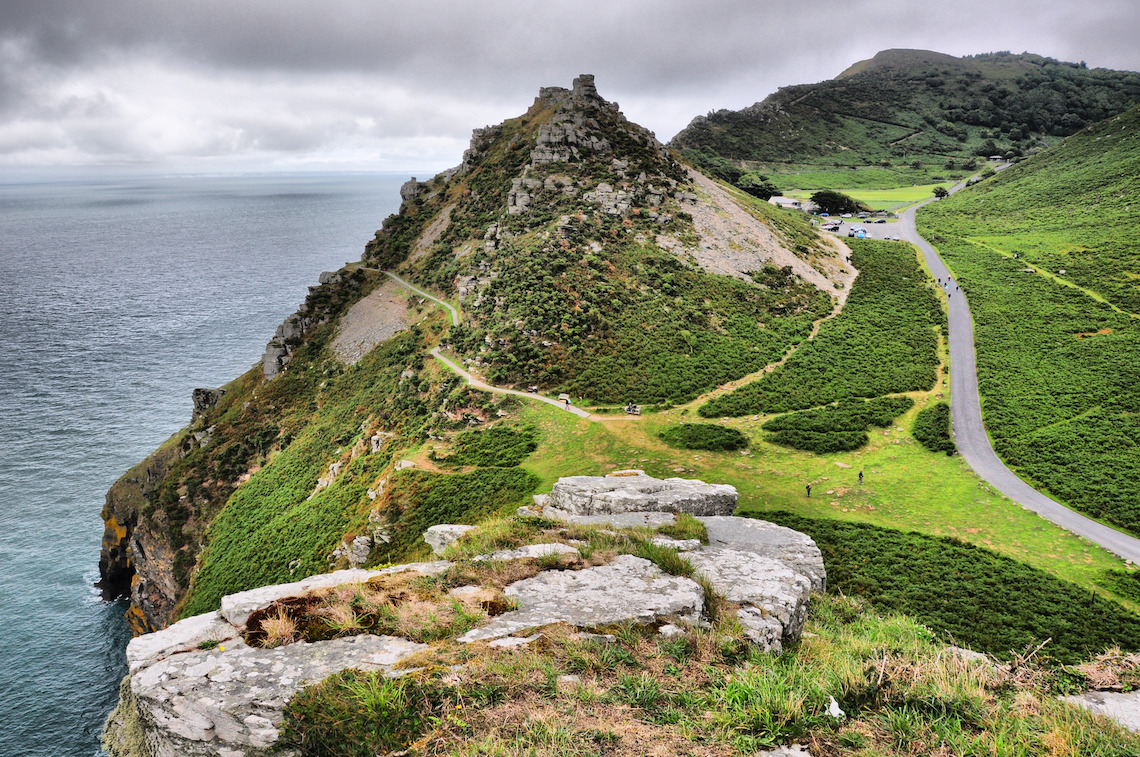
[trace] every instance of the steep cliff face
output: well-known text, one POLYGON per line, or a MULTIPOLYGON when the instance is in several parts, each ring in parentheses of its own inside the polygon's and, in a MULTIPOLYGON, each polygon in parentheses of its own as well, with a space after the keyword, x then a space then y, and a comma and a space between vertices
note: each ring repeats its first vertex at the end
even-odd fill
POLYGON ((597 93, 591 76, 581 76, 571 89, 545 87, 525 115, 475 132, 462 164, 427 181, 410 180, 401 190, 402 205, 367 245, 361 262, 322 275, 302 306, 277 329, 259 366, 220 389, 196 391, 193 423, 119 481, 107 495, 101 585, 108 596, 131 596, 131 622, 136 631, 159 629, 178 617, 212 610, 225 594, 344 567, 414 556, 423 529, 443 519, 469 521, 529 496, 539 480, 525 469, 482 462, 458 472, 412 469, 400 461, 428 440, 444 442, 471 426, 511 421, 517 402, 474 391, 428 352, 443 347, 494 383, 570 392, 588 402, 678 403, 771 363, 808 334, 813 321, 829 311, 851 273, 835 250, 818 239, 807 222, 709 183, 597 93), (390 292, 363 303, 387 278, 385 268, 462 307, 460 324, 402 286, 404 302, 390 292), (376 300, 402 311, 394 327, 363 328, 385 336, 345 352, 376 300))

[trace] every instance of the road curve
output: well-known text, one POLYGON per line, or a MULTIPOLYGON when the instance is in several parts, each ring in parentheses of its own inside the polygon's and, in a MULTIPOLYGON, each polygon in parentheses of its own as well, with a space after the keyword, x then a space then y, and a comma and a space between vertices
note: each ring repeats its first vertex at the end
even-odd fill
MULTIPOLYGON (((949 347, 951 371, 951 413, 955 442, 961 455, 976 473, 995 488, 1025 508, 1127 560, 1140 564, 1140 540, 1084 516, 1060 504, 1033 488, 1004 465, 995 452, 985 429, 981 408, 976 369, 973 324, 965 292, 958 290, 956 283, 950 287, 949 312, 949 347)), ((915 213, 925 202, 906 210, 900 217, 899 235, 920 248, 933 275, 945 282, 950 274, 936 250, 916 232, 915 213)))
MULTIPOLYGON (((463 378, 473 387, 494 393, 514 395, 543 402, 566 410, 582 418, 592 418, 590 413, 578 407, 541 395, 488 384, 478 379, 455 363, 442 355, 438 347, 431 350, 430 354, 463 378)), ((388 276, 406 288, 445 307, 451 313, 452 325, 459 325, 459 318, 457 310, 450 304, 411 284, 393 273, 388 271, 382 271, 388 276)))

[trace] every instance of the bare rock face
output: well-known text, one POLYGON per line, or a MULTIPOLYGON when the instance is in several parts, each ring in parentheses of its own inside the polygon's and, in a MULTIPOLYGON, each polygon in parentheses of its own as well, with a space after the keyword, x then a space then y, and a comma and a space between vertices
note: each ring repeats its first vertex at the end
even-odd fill
POLYGON ((1063 700, 1084 708, 1096 714, 1105 716, 1115 721, 1122 727, 1134 732, 1140 733, 1140 691, 1125 692, 1099 691, 1089 691, 1075 696, 1065 696, 1063 700))
POLYGON ((623 554, 607 565, 578 571, 546 571, 508 586, 504 593, 518 600, 520 608, 495 617, 490 624, 467 632, 459 640, 463 642, 497 639, 526 629, 562 622, 585 628, 628 621, 646 624, 662 619, 675 619, 694 624, 698 621, 704 604, 701 587, 689 578, 666 575, 650 561, 623 554))
POLYGON ((466 532, 474 529, 475 526, 454 524, 440 524, 429 527, 425 532, 423 537, 435 555, 442 555, 448 546, 456 541, 466 532))
POLYGON ((678 478, 658 479, 645 475, 617 477, 572 476, 558 479, 546 501, 547 505, 573 515, 588 516, 635 512, 682 512, 700 516, 731 515, 736 508, 738 493, 734 486, 719 484, 708 484, 702 481, 678 478))

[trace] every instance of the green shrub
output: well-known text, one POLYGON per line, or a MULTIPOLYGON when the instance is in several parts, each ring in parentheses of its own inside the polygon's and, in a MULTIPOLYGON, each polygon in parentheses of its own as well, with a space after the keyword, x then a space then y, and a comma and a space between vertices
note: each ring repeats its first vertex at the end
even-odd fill
POLYGON ((766 440, 780 445, 811 452, 828 453, 851 451, 866 445, 870 439, 866 433, 871 426, 882 428, 891 425, 894 418, 910 409, 914 403, 910 397, 885 397, 869 400, 846 400, 830 406, 779 416, 764 424, 763 429, 776 432, 766 440))
POLYGON ((912 432, 916 440, 929 450, 936 452, 944 452, 949 456, 956 452, 956 446, 951 436, 950 407, 946 402, 939 402, 920 411, 915 420, 912 432))
POLYGON ((754 515, 811 535, 823 553, 829 592, 861 597, 879 610, 906 613, 958 644, 1002 657, 1051 638, 1044 654, 1062 663, 1072 663, 1117 644, 1128 651, 1140 650, 1140 618, 1114 602, 1017 561, 959 540, 898 531, 859 523, 803 518, 782 511, 754 515))
POLYGON ((746 448, 749 442, 748 437, 738 430, 713 424, 683 424, 667 428, 658 435, 667 444, 675 448, 714 451, 728 451, 746 448))
POLYGON ((1097 583, 1121 597, 1140 603, 1140 571, 1130 570, 1110 570, 1105 571, 1097 583))
POLYGON ((433 452, 431 458, 442 465, 453 468, 471 465, 487 467, 510 467, 519 465, 525 458, 537 448, 537 431, 531 427, 510 427, 499 425, 488 429, 464 432, 457 437, 453 454, 446 457, 437 457, 433 452))

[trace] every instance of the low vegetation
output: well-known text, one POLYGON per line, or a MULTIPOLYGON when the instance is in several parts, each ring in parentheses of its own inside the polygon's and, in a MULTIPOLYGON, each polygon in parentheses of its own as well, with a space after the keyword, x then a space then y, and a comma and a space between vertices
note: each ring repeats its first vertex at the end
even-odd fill
POLYGON ((715 451, 729 451, 747 448, 749 439, 738 430, 713 424, 701 424, 683 424, 667 428, 658 435, 667 444, 675 448, 715 451))
POLYGON ((791 411, 829 404, 840 399, 865 398, 932 388, 936 381, 938 328, 945 320, 927 277, 919 265, 915 249, 911 245, 851 239, 852 262, 860 271, 841 314, 824 323, 813 340, 804 344, 777 370, 731 393, 715 398, 698 409, 704 418, 791 411))
POLYGON ((1140 535, 1140 382, 1140 328, 1134 315, 1140 312, 1140 234, 1133 213, 1140 204, 1140 190, 1132 178, 1140 172, 1140 109, 1134 109, 1068 139, 1064 144, 920 211, 920 231, 936 245, 970 299, 975 331, 979 385, 988 429, 998 455, 1019 474, 1067 505, 1140 535))
POLYGON ((560 626, 548 627, 539 640, 521 651, 441 645, 421 659, 408 661, 420 670, 392 680, 381 673, 345 671, 303 691, 288 705, 281 744, 305 755, 324 757, 369 757, 380 752, 426 755, 590 755, 637 756, 651 754, 743 755, 793 741, 807 744, 814 754, 858 753, 889 756, 923 754, 1075 754, 1123 757, 1140 749, 1139 737, 1054 698, 1068 680, 1029 660, 1009 665, 966 659, 949 652, 926 628, 898 615, 879 616, 852 598, 815 597, 803 642, 780 656, 751 650, 730 618, 674 638, 661 638, 653 627, 623 626, 612 628, 613 642, 586 637, 560 626), (845 714, 839 719, 828 713, 832 697, 845 714))
POLYGON ((780 416, 766 422, 763 429, 774 433, 766 438, 769 442, 809 452, 826 453, 855 450, 865 446, 869 440, 867 433, 871 427, 884 428, 890 426, 896 417, 908 411, 915 403, 910 397, 885 397, 869 400, 843 400, 834 405, 780 416))
POLYGON ((537 448, 537 435, 533 427, 519 428, 500 424, 485 430, 477 430, 462 433, 456 438, 453 453, 442 457, 433 453, 430 458, 440 465, 453 468, 472 465, 486 467, 507 467, 516 466, 537 448))
POLYGON ((945 402, 938 402, 922 410, 917 414, 912 431, 915 439, 929 450, 936 452, 944 452, 948 455, 953 455, 956 451, 956 446, 951 436, 950 405, 945 402))
POLYGON ((989 550, 957 540, 828 519, 812 519, 772 511, 758 516, 811 535, 823 553, 829 592, 860 597, 878 610, 905 614, 930 627, 941 638, 1004 658, 1048 641, 1042 654, 1061 663, 1074 663, 1116 645, 1131 650, 1140 650, 1140 617, 1098 595, 989 550))

